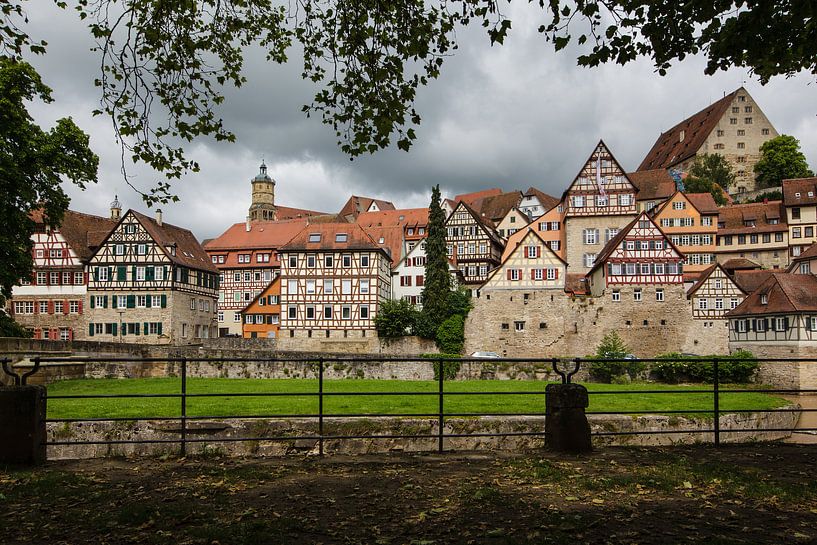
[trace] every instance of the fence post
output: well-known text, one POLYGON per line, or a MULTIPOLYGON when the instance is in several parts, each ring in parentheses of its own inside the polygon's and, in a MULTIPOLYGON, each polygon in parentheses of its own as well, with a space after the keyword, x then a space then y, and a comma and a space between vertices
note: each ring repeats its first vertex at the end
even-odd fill
POLYGON ((714 442, 715 446, 720 446, 720 424, 719 419, 720 415, 719 402, 719 363, 717 358, 713 358, 713 387, 714 409, 714 442))
POLYGON ((324 399, 323 392, 324 364, 323 357, 318 360, 319 365, 318 386, 318 400, 319 402, 318 407, 319 421, 318 419, 319 427, 319 455, 324 456, 324 412, 323 405, 324 399))
POLYGON ((181 437, 181 442, 180 449, 182 458, 186 456, 187 415, 186 405, 187 387, 187 362, 186 358, 182 358, 181 363, 181 432, 180 430, 181 437))
POLYGON ((440 453, 444 452, 444 390, 445 360, 441 358, 438 364, 438 394, 439 402, 438 425, 438 452, 440 453))

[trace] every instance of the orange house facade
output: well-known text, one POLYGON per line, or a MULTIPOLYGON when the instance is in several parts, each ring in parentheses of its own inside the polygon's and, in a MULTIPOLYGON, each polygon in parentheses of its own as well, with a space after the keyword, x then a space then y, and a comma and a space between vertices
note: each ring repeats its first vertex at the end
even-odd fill
POLYGON ((280 277, 278 277, 263 290, 241 311, 242 325, 242 338, 277 338, 280 325, 281 310, 280 299, 280 277))
POLYGON ((698 276, 715 262, 718 222, 718 208, 711 194, 687 194, 677 191, 656 210, 654 219, 662 231, 685 256, 684 271, 686 275, 698 276))

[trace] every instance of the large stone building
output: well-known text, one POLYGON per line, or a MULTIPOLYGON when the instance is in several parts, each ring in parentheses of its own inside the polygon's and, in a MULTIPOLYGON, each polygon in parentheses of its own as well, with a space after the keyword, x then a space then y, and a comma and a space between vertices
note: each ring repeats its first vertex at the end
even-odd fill
POLYGON ((566 254, 566 260, 570 267, 571 272, 584 272, 592 268, 598 254, 607 242, 616 236, 620 230, 631 222, 637 216, 636 194, 637 190, 602 140, 597 145, 573 181, 563 195, 566 254))
POLYGON ((52 229, 45 224, 42 211, 35 211, 32 215, 35 225, 33 240, 33 256, 34 267, 31 277, 13 288, 10 307, 13 318, 21 325, 29 330, 35 339, 65 340, 78 340, 86 338, 89 307, 86 303, 87 279, 85 268, 93 253, 116 224, 121 214, 121 206, 117 199, 112 203, 111 219, 67 210, 59 227, 52 229))
POLYGON ((218 271, 207 254, 190 231, 164 222, 161 211, 157 210, 155 219, 129 209, 102 242, 90 260, 87 268, 89 276, 86 306, 91 309, 88 324, 88 337, 98 340, 146 343, 151 344, 186 344, 216 335, 216 303, 218 292, 218 271))
POLYGON ((745 88, 741 87, 686 119, 661 134, 640 165, 638 170, 671 169, 686 171, 699 154, 718 154, 724 156, 736 174, 736 182, 729 192, 738 193, 756 190, 754 166, 760 157, 760 148, 763 143, 779 135, 777 131, 745 88))

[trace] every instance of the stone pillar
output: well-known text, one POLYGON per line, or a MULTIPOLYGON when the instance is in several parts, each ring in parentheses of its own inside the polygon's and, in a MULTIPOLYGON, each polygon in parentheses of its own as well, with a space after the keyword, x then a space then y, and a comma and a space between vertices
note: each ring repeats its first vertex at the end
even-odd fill
POLYGON ((546 388, 546 402, 545 443, 548 448, 555 451, 571 453, 586 453, 592 450, 590 427, 585 414, 585 409, 589 403, 588 394, 586 388, 577 384, 548 384, 546 388))
POLYGON ((30 465, 41 464, 46 461, 46 428, 45 424, 46 412, 46 389, 41 386, 14 386, 0 388, 0 464, 21 464, 30 465))

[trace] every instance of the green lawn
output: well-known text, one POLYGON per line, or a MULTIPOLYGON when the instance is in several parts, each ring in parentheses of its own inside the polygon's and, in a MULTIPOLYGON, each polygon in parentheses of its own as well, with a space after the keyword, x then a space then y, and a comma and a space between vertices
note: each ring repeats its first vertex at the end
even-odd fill
MULTIPOLYGON (((591 393, 589 411, 685 411, 710 409, 712 405, 712 392, 671 395, 676 390, 707 390, 710 386, 676 386, 649 383, 624 385, 586 384, 591 393), (624 390, 659 390, 671 392, 667 394, 649 394, 593 395, 593 392, 607 392, 624 390)), ((48 417, 55 418, 171 417, 180 415, 180 398, 56 399, 48 399, 48 417)), ((316 414, 318 410, 318 396, 297 395, 269 397, 188 397, 187 416, 316 414)), ((375 413, 404 414, 432 413, 438 410, 438 397, 434 395, 363 395, 347 396, 325 395, 323 411, 327 414, 352 414, 375 413)), ((155 378, 151 379, 94 379, 62 381, 48 386, 49 395, 176 394, 180 392, 180 380, 176 378, 155 378)), ((193 378, 187 382, 188 394, 215 393, 317 393, 317 379, 209 379, 193 378)), ((512 395, 446 395, 445 400, 445 413, 544 413, 544 395, 539 393, 512 395)), ((324 391, 328 393, 347 392, 423 392, 436 393, 438 385, 433 381, 367 380, 324 380, 324 391)), ((540 381, 494 380, 446 381, 445 392, 543 392, 546 384, 540 381)), ((787 401, 778 397, 753 392, 720 394, 721 411, 740 409, 760 410, 785 406, 787 401)))

